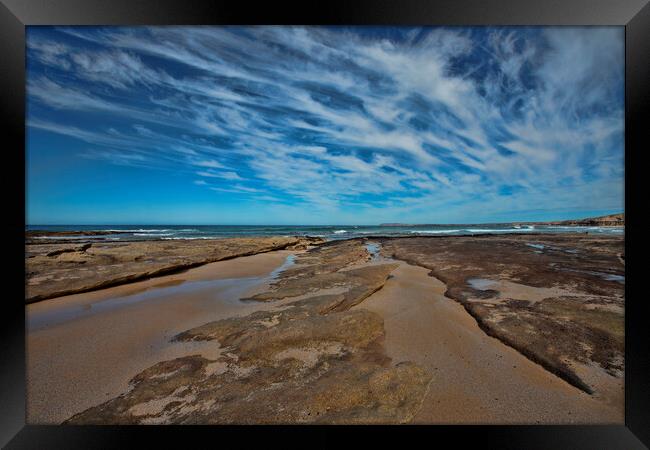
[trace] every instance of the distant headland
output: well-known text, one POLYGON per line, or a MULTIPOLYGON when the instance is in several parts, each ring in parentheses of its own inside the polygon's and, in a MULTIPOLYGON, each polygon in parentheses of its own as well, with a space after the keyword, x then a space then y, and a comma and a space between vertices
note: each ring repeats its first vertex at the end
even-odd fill
MULTIPOLYGON (((608 215, 579 219, 575 219, 559 221, 535 222, 522 222, 518 221, 512 222, 488 223, 478 224, 444 224, 448 226, 485 225, 504 225, 508 224, 517 225, 546 225, 569 226, 625 226, 625 213, 617 213, 608 215)), ((436 224, 417 224, 395 223, 383 223, 378 226, 387 227, 417 226, 438 225, 436 224)))

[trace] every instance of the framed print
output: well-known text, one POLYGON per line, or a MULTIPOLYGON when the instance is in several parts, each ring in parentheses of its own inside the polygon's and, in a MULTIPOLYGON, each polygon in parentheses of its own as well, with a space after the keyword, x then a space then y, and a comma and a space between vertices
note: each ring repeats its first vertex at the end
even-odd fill
POLYGON ((498 448, 644 448, 650 440, 647 337, 640 286, 641 251, 629 241, 638 239, 641 154, 647 133, 641 117, 647 106, 650 7, 643 1, 539 5, 532 2, 412 2, 331 2, 311 10, 270 4, 257 8, 225 2, 4 2, 2 91, 8 138, 7 165, 7 304, 13 315, 3 329, 3 444, 10 448, 121 446, 156 438, 167 444, 194 432, 206 439, 268 439, 278 427, 329 447, 349 432, 402 443, 410 434, 425 439, 445 438, 498 448))

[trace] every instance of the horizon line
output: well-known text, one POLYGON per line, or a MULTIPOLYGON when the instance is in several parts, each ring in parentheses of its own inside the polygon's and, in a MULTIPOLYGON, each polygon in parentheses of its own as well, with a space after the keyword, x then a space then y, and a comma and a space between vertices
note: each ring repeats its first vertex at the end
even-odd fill
POLYGON ((540 224, 554 222, 587 220, 621 214, 625 215, 625 211, 620 212, 574 219, 564 219, 540 221, 513 220, 509 221, 489 222, 475 222, 435 223, 414 223, 392 222, 386 222, 371 224, 346 224, 342 223, 324 224, 223 224, 215 223, 207 224, 185 223, 123 223, 119 224, 115 223, 86 223, 46 224, 42 223, 36 224, 25 224, 26 227, 45 226, 150 226, 231 226, 236 227, 251 226, 266 227, 270 226, 277 227, 331 227, 338 226, 361 227, 389 225, 420 226, 441 226, 464 225, 492 225, 517 223, 526 224, 540 224))

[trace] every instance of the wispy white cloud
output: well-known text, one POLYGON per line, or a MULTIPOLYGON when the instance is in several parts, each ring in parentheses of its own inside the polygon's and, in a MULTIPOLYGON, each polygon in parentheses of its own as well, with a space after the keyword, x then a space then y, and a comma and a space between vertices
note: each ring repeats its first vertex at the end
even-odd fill
POLYGON ((35 35, 28 40, 28 56, 52 71, 28 74, 28 99, 56 110, 98 113, 132 123, 113 134, 104 129, 56 122, 55 118, 30 117, 28 126, 72 137, 107 148, 91 157, 110 160, 108 149, 129 150, 140 163, 182 171, 205 178, 193 182, 219 192, 243 194, 259 200, 286 199, 310 206, 325 217, 335 213, 343 217, 362 203, 367 217, 408 217, 431 221, 485 211, 509 213, 531 210, 531 204, 548 209, 622 209, 623 57, 622 30, 615 28, 566 28, 422 29, 402 30, 399 38, 379 37, 356 30, 301 27, 171 27, 83 29, 74 27, 58 29, 67 39, 60 42, 35 35))
POLYGON ((199 171, 195 173, 199 176, 210 178, 218 178, 228 180, 243 180, 236 172, 226 171, 219 172, 211 171, 199 171))
POLYGON ((217 161, 213 160, 197 160, 192 162, 193 165, 199 167, 203 167, 215 169, 223 169, 226 167, 225 166, 217 161))

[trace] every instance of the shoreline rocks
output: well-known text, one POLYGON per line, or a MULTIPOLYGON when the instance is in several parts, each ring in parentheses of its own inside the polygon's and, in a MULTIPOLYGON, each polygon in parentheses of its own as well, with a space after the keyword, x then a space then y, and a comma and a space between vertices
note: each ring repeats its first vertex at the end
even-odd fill
POLYGON ((445 295, 459 302, 487 334, 500 340, 573 385, 590 394, 603 395, 614 384, 621 392, 624 370, 624 261, 624 237, 581 235, 547 235, 490 236, 389 239, 383 241, 383 251, 393 257, 431 270, 430 274, 448 285, 445 295))
POLYGON ((305 248, 322 243, 320 238, 266 237, 264 238, 242 238, 189 241, 137 241, 125 243, 118 242, 86 243, 81 245, 53 244, 26 245, 26 304, 47 299, 109 287, 182 271, 212 262, 276 250, 305 248))
POLYGON ((396 264, 388 264, 354 267, 370 258, 361 242, 343 242, 335 245, 316 247, 299 256, 294 268, 284 271, 268 291, 255 296, 253 300, 272 302, 295 297, 295 301, 284 303, 278 308, 207 323, 176 335, 174 341, 208 341, 222 349, 221 356, 211 361, 196 354, 158 363, 138 374, 131 380, 131 389, 104 403, 77 414, 64 423, 73 424, 297 424, 301 423, 328 424, 380 424, 409 422, 419 407, 432 376, 412 362, 391 363, 383 348, 384 327, 381 315, 365 310, 349 310, 383 286, 396 264), (327 293, 336 287, 340 292, 327 293))
MULTIPOLYGON (((364 308, 352 308, 383 287, 396 265, 390 261, 372 261, 363 238, 311 245, 315 242, 271 241, 264 245, 311 246, 265 290, 242 300, 277 303, 272 309, 206 323, 174 335, 173 341, 213 343, 221 353, 213 358, 192 354, 152 365, 132 378, 130 390, 70 418, 66 423, 85 424, 139 424, 172 423, 196 424, 291 423, 404 423, 413 419, 434 376, 410 361, 393 364, 384 349, 384 325, 381 316, 364 308)), ((460 303, 484 331, 581 390, 607 403, 618 404, 622 398, 624 318, 624 237, 611 236, 540 234, 389 238, 372 238, 382 244, 381 254, 429 269, 431 275, 446 283, 446 296, 460 303)), ((51 256, 41 252, 41 258, 84 258, 80 249, 51 256)), ((239 243, 219 250, 219 255, 235 254, 250 244, 239 243)), ((189 245, 189 253, 206 251, 189 245)), ((94 243, 85 253, 96 251, 94 243)))

